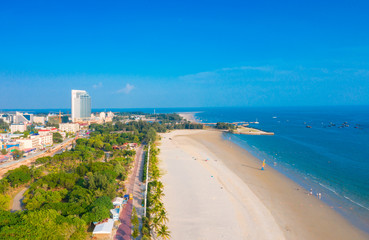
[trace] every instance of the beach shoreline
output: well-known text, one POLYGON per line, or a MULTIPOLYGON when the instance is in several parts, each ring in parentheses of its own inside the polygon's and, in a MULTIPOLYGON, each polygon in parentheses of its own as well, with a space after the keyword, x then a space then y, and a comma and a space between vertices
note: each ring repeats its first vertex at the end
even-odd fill
POLYGON ((180 112, 182 113, 178 113, 181 117, 188 121, 192 122, 193 123, 200 123, 196 120, 195 115, 196 113, 200 113, 198 112, 180 112))
POLYGON ((227 239, 227 229, 232 229, 234 239, 367 239, 368 235, 353 226, 344 218, 321 201, 311 195, 303 188, 277 171, 269 167, 264 171, 260 170, 261 162, 245 150, 233 143, 222 138, 222 133, 217 131, 201 130, 178 130, 162 134, 161 149, 160 157, 164 171, 163 181, 166 187, 164 200, 169 214, 170 223, 169 223, 174 239, 227 239), (193 193, 201 196, 190 202, 177 200, 181 193, 193 193), (191 215, 199 214, 199 211, 190 210, 199 203, 204 209, 204 213, 200 211, 200 220, 195 216, 193 221, 188 222, 191 215), (222 194, 223 208, 227 209, 226 214, 215 206, 220 205, 214 198, 219 198, 219 194, 222 194), (224 228, 219 228, 219 222, 215 221, 218 216, 227 220, 224 228), (213 234, 217 233, 218 229, 223 229, 223 238, 213 234), (204 197, 210 206, 201 205, 204 197), (191 179, 194 183, 182 183, 191 179), (213 230, 205 231, 208 235, 204 235, 204 228, 213 230), (205 211, 211 211, 214 213, 209 215, 205 211), (220 188, 214 190, 214 185, 220 188), (194 184, 199 181, 203 184, 194 184))

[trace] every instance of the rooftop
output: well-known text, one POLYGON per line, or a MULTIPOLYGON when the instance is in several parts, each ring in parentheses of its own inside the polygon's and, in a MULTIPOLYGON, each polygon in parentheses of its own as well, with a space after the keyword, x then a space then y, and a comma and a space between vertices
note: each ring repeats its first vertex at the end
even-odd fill
POLYGON ((114 220, 112 219, 108 219, 108 221, 103 223, 101 223, 95 226, 93 233, 94 234, 110 234, 112 233, 113 223, 114 225, 114 220))

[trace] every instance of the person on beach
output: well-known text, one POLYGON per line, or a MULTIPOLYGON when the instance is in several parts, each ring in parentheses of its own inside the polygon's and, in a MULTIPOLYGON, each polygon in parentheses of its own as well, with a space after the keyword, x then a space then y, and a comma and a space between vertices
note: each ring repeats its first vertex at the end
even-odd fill
POLYGON ((311 187, 309 195, 313 195, 313 192, 311 187))
POLYGON ((264 158, 262 165, 261 170, 264 170, 265 164, 265 160, 264 158))

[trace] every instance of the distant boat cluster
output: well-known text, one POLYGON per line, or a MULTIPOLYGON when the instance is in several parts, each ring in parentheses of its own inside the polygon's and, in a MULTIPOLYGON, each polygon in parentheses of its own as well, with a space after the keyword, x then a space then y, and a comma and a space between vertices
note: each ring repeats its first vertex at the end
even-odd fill
MULTIPOLYGON (((337 127, 338 128, 347 128, 351 126, 347 123, 349 122, 344 122, 341 124, 336 124, 332 122, 331 121, 328 125, 324 125, 322 122, 322 127, 325 128, 337 127)), ((355 123, 354 128, 359 129, 363 129, 360 124, 356 124, 355 123)), ((305 122, 304 123, 306 126, 306 128, 313 128, 305 122)))

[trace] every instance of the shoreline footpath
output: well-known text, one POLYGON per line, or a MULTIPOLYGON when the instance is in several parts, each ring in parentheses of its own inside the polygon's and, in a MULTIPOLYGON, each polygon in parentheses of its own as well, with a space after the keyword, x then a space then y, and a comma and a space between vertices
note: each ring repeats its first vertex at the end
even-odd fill
POLYGON ((368 239, 367 235, 354 227, 344 218, 315 197, 309 196, 307 191, 277 171, 267 167, 266 171, 260 171, 260 161, 245 150, 233 143, 222 139, 222 132, 207 130, 181 130, 163 134, 160 156, 165 173, 163 177, 164 184, 168 187, 165 198, 170 220, 170 229, 175 239, 229 239, 231 232, 234 239, 368 239), (220 219, 223 224, 221 227, 215 219, 220 219), (218 199, 223 199, 220 204, 218 199))

